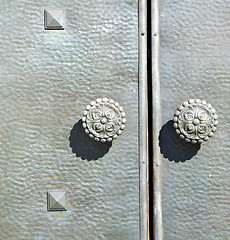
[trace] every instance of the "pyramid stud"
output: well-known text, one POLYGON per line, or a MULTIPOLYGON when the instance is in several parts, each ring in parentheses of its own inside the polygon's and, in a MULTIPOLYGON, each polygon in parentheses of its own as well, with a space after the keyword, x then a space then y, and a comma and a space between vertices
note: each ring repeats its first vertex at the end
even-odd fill
POLYGON ((51 9, 49 10, 45 10, 44 13, 44 17, 45 29, 48 30, 63 30, 65 27, 65 11, 63 10, 58 9, 54 10, 55 9, 51 9))
POLYGON ((54 190, 52 191, 48 191, 47 194, 47 210, 50 211, 66 211, 67 209, 67 193, 63 191, 58 190, 54 190))

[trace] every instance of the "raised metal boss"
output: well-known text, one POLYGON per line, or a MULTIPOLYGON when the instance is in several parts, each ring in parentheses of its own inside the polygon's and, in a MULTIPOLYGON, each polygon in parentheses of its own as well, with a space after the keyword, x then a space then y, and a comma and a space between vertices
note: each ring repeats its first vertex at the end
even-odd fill
POLYGON ((199 143, 206 141, 216 132, 218 123, 218 116, 215 109, 209 104, 205 101, 201 101, 200 99, 191 99, 184 102, 179 106, 175 112, 173 120, 174 122, 174 128, 176 129, 176 133, 180 136, 180 138, 185 140, 186 142, 190 142, 194 144, 199 143))
POLYGON ((119 103, 114 101, 113 99, 99 98, 95 100, 97 101, 93 101, 88 105, 87 105, 82 117, 83 125, 86 133, 92 138, 96 141, 106 142, 107 141, 109 142, 117 138, 122 132, 125 127, 126 120, 125 113, 119 103))

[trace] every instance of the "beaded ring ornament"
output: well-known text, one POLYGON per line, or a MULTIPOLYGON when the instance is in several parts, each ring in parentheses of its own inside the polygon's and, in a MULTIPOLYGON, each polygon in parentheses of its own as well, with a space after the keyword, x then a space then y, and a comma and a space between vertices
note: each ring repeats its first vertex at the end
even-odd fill
POLYGON ((218 116, 215 109, 209 104, 205 101, 201 101, 200 99, 191 99, 184 102, 176 109, 173 120, 176 131, 180 138, 185 140, 186 142, 190 142, 194 144, 198 143, 202 143, 203 141, 207 141, 216 132, 218 123, 218 116))
POLYGON ((119 103, 114 101, 113 99, 101 98, 97 98, 96 101, 92 101, 89 105, 87 105, 83 113, 82 122, 83 120, 83 127, 86 133, 92 138, 96 141, 106 142, 110 142, 115 139, 121 134, 125 127, 126 119, 125 117, 126 115, 119 103))

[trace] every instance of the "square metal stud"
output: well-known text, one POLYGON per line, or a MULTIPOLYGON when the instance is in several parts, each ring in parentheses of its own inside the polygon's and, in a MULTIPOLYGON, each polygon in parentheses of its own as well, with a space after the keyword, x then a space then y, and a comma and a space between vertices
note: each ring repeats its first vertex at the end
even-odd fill
POLYGON ((48 30, 63 30, 65 27, 65 12, 64 10, 56 9, 49 9, 44 11, 44 19, 45 29, 48 30))
POLYGON ((48 191, 47 194, 47 210, 50 211, 66 211, 67 209, 67 193, 64 191, 56 190, 52 190, 54 191, 48 191))

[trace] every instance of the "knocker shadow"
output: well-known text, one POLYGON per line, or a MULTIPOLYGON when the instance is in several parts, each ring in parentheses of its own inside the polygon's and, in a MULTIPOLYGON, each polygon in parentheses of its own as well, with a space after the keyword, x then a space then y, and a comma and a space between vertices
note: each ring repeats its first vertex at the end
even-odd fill
POLYGON ((196 155, 200 148, 200 144, 195 144, 187 143, 183 140, 180 139, 178 135, 177 135, 173 126, 173 121, 171 120, 164 125, 162 127, 160 131, 159 140, 159 144, 161 152, 162 153, 164 158, 166 158, 170 161, 181 162, 185 162, 186 160, 190 160, 192 157, 196 155))
POLYGON ((90 161, 92 160, 96 160, 103 157, 109 150, 112 145, 112 142, 107 142, 103 143, 101 142, 97 142, 92 139, 86 134, 82 125, 82 120, 79 120, 74 126, 70 133, 69 142, 70 140, 70 147, 72 148, 72 152, 76 154, 76 156, 81 158, 82 160, 86 160, 90 161))

